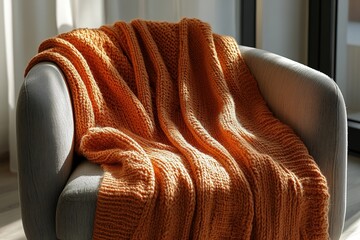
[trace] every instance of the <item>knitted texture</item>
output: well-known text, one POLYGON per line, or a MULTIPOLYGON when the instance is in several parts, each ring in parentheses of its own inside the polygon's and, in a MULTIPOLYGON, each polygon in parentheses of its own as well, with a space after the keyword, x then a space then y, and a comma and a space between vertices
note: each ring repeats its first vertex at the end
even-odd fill
POLYGON ((44 41, 39 48, 39 52, 30 62, 25 73, 39 61, 51 61, 59 66, 66 77, 72 98, 75 122, 75 151, 90 161, 101 165, 105 172, 99 190, 93 234, 93 239, 293 239, 328 239, 328 212, 329 196, 326 181, 304 145, 291 129, 275 118, 269 110, 259 91, 257 83, 245 63, 234 39, 212 33, 210 26, 196 19, 183 19, 178 23, 156 22, 135 20, 130 23, 120 22, 97 29, 79 29, 44 41))

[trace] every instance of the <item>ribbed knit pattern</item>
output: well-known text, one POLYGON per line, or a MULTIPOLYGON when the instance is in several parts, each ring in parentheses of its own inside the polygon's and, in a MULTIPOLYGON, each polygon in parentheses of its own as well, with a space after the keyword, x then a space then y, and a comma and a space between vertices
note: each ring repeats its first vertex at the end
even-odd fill
POLYGON ((105 171, 99 191, 93 235, 94 239, 289 239, 328 239, 328 212, 329 196, 325 179, 304 145, 291 129, 275 118, 269 110, 258 89, 257 83, 245 63, 233 38, 213 34, 209 25, 195 19, 184 19, 178 23, 155 22, 136 20, 130 23, 120 22, 97 29, 79 29, 44 41, 39 48, 39 54, 32 59, 26 71, 40 61, 53 61, 62 69, 71 93, 75 120, 75 148, 77 153, 102 166, 105 171))

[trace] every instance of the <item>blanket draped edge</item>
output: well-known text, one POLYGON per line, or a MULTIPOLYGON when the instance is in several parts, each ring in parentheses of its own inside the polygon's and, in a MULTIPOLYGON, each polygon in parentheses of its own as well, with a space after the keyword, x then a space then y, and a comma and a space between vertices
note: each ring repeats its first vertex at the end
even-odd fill
POLYGON ((136 20, 129 23, 119 22, 96 29, 78 29, 44 41, 39 48, 39 52, 29 63, 26 73, 36 64, 42 61, 54 62, 60 67, 66 77, 71 94, 75 121, 75 149, 77 153, 102 166, 104 174, 99 190, 93 234, 93 239, 163 239, 328 239, 328 211, 329 197, 326 180, 304 145, 289 127, 277 120, 269 110, 259 91, 256 81, 247 67, 233 38, 214 34, 208 24, 196 19, 184 19, 177 23, 136 20))

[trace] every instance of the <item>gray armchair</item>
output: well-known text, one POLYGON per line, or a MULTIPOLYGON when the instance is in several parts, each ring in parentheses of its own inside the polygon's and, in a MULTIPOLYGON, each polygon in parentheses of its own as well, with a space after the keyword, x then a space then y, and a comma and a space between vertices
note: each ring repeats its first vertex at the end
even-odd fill
MULTIPOLYGON (((32 68, 26 77, 20 92, 17 108, 17 124, 19 167, 19 185, 23 226, 28 239, 91 239, 98 189, 103 172, 101 168, 75 155, 73 151, 74 125, 71 101, 64 77, 60 69, 52 63, 40 63, 32 68)), ((262 94, 274 114, 281 120, 291 126, 304 142, 327 179, 330 191, 329 232, 331 239, 339 239, 343 226, 345 209, 347 154, 347 122, 344 100, 336 84, 325 75, 293 61, 259 49, 240 47, 245 61, 258 82, 262 94)))

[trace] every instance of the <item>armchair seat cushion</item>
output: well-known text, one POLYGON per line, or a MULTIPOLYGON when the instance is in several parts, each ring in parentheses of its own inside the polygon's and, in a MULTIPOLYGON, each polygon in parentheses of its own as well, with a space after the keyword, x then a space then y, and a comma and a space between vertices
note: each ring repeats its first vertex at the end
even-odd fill
POLYGON ((101 179, 103 175, 103 171, 100 166, 85 160, 83 161, 75 168, 70 177, 58 200, 56 215, 56 227, 57 237, 60 239, 91 239, 92 237, 93 222, 95 214, 98 191, 101 179))

